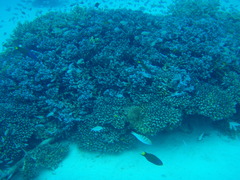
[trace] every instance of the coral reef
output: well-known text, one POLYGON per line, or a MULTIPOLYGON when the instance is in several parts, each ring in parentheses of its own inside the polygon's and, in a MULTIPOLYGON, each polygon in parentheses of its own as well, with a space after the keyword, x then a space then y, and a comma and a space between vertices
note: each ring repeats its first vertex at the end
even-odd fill
POLYGON ((67 144, 64 144, 56 143, 54 144, 48 144, 40 146, 27 154, 24 160, 22 169, 23 173, 25 179, 32 179, 36 177, 42 168, 53 170, 57 168, 59 164, 64 158, 67 154, 69 149, 67 144))
POLYGON ((152 96, 151 95, 149 103, 144 103, 140 105, 135 105, 128 107, 125 109, 127 118, 126 121, 130 123, 130 127, 134 130, 142 134, 149 135, 154 135, 163 130, 172 129, 175 127, 178 127, 181 122, 182 118, 182 111, 172 106, 167 105, 162 102, 162 98, 160 98, 157 96, 152 96))
POLYGON ((118 153, 131 148, 134 147, 134 142, 136 141, 134 138, 127 129, 116 129, 111 126, 107 125, 101 127, 104 128, 100 131, 91 131, 92 127, 88 124, 82 122, 81 124, 80 122, 77 128, 77 133, 71 138, 74 142, 78 144, 79 147, 90 151, 94 151, 108 153, 118 153))
MULTIPOLYGON (((153 136, 161 131, 173 129, 181 125, 184 115, 202 115, 209 118, 213 121, 223 120, 227 121, 234 116, 239 109, 240 98, 239 29, 239 12, 232 13, 218 10, 218 1, 176 0, 169 10, 167 15, 154 16, 137 11, 125 10, 98 10, 81 8, 77 5, 71 12, 51 12, 37 18, 31 22, 19 24, 12 36, 5 44, 5 51, 0 54, 0 109, 1 113, 0 122, 1 128, 0 133, 1 145, 0 168, 7 168, 19 160, 41 142, 51 137, 62 139, 67 138, 74 140, 80 147, 91 151, 112 152, 119 152, 132 147, 137 141, 131 134, 132 130, 145 136, 153 136), (91 129, 102 129, 95 132, 91 129)), ((36 165, 34 159, 28 159, 30 164, 36 165)), ((43 160, 37 160, 44 164, 43 160)))
POLYGON ((222 90, 217 86, 202 84, 197 89, 198 91, 193 101, 197 108, 196 112, 199 114, 203 115, 212 119, 213 120, 219 120, 226 119, 232 116, 236 113, 236 111, 235 107, 237 103, 234 99, 234 97, 230 95, 227 91, 222 90))
POLYGON ((3 168, 11 166, 13 164, 20 159, 21 159, 24 154, 23 149, 31 148, 32 145, 29 144, 29 140, 32 136, 34 133, 34 125, 30 120, 30 119, 25 117, 24 115, 27 111, 31 113, 35 111, 28 108, 30 107, 25 106, 19 107, 18 105, 7 103, 3 103, 1 104, 0 105, 0 109, 1 113, 0 122, 1 129, 0 130, 1 141, 0 146, 0 167, 3 168))
POLYGON ((126 117, 124 110, 124 106, 125 107, 130 103, 127 99, 123 98, 112 98, 108 97, 104 98, 101 97, 96 100, 93 108, 93 112, 91 116, 91 124, 93 127, 97 125, 110 125, 114 127, 116 129, 122 129, 125 127, 126 117))

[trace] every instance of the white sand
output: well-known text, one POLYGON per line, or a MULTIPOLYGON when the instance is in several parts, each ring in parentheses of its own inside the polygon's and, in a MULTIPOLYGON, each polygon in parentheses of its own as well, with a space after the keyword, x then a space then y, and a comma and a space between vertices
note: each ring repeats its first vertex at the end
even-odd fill
POLYGON ((66 159, 60 164, 59 168, 54 171, 45 171, 36 180, 76 180, 74 179, 89 180, 93 179, 106 180, 110 179, 115 180, 131 179, 144 180, 154 180, 158 179, 175 180, 201 180, 205 179, 218 180, 236 180, 240 179, 239 167, 240 165, 240 140, 233 140, 223 136, 222 137, 218 136, 219 133, 213 130, 208 130, 209 136, 205 137, 202 141, 198 141, 199 131, 190 134, 186 134, 179 132, 164 134, 160 135, 153 140, 153 145, 149 146, 140 144, 138 148, 118 155, 109 155, 98 153, 91 153, 80 150, 75 146, 72 146, 71 151, 66 159), (144 157, 139 154, 143 151, 152 153, 159 157, 163 162, 163 166, 157 166, 147 161, 144 157))

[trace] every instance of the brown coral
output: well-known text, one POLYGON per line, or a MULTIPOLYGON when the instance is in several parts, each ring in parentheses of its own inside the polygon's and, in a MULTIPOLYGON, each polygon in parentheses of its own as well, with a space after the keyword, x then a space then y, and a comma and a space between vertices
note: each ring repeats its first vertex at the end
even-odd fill
POLYGON ((151 102, 142 105, 142 107, 138 106, 131 106, 127 108, 126 109, 127 118, 127 122, 129 122, 132 128, 136 131, 142 134, 149 135, 154 135, 159 132, 165 129, 171 129, 179 125, 179 121, 180 123, 182 119, 182 114, 180 110, 173 107, 170 107, 165 105, 158 99, 151 102))

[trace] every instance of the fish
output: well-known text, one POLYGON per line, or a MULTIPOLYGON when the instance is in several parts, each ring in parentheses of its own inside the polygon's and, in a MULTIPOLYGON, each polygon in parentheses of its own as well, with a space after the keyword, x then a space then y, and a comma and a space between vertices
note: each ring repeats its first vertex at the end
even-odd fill
POLYGON ((38 124, 34 126, 36 127, 34 128, 43 127, 45 126, 42 124, 38 124))
POLYGON ((48 113, 46 117, 50 117, 54 115, 54 112, 49 112, 51 113, 48 113))
POLYGON ((5 10, 5 11, 10 12, 12 8, 11 7, 7 7, 5 10))
POLYGON ((13 160, 11 160, 6 163, 8 164, 12 164, 13 162, 13 160))
POLYGON ((142 152, 141 155, 145 157, 148 161, 154 164, 159 166, 163 165, 163 162, 156 156, 152 154, 146 152, 142 152))
POLYGON ((240 124, 236 122, 229 122, 229 126, 230 130, 237 131, 237 127, 240 127, 240 124))
POLYGON ((5 129, 4 135, 7 136, 9 132, 9 129, 7 129, 6 131, 5 129))
POLYGON ((205 132, 202 132, 198 138, 198 141, 202 141, 205 135, 205 132))
POLYGON ((4 143, 5 142, 5 138, 1 136, 1 142, 4 143))
POLYGON ((96 2, 94 6, 97 8, 99 7, 100 3, 97 2, 97 4, 96 2))
POLYGON ((16 129, 13 129, 11 133, 11 135, 14 135, 16 133, 16 129))
POLYGON ((102 126, 97 126, 93 128, 91 128, 91 131, 98 132, 104 129, 103 128, 102 126))
POLYGON ((40 116, 34 116, 39 119, 44 119, 44 116, 38 115, 40 116))
POLYGON ((16 50, 20 52, 25 56, 27 56, 33 59, 38 60, 37 56, 30 50, 26 48, 21 46, 21 45, 17 46, 16 45, 15 50, 16 50))
POLYGON ((137 132, 132 131, 131 134, 134 136, 141 142, 148 145, 152 145, 152 143, 150 139, 143 135, 139 134, 135 133, 137 132))

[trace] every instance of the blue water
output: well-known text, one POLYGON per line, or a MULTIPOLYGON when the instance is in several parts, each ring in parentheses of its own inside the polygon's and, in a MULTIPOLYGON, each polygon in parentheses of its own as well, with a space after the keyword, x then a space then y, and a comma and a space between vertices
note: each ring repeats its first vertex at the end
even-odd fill
POLYGON ((194 179, 228 179, 237 180, 239 175, 238 170, 239 164, 240 106, 240 14, 237 6, 239 2, 197 0, 157 1, 99 1, 29 0, 1 2, 2 14, 0 18, 1 49, 0 60, 0 141, 0 179, 20 179, 55 178, 45 172, 54 171, 57 179, 67 179, 60 172, 68 174, 65 162, 72 163, 80 153, 83 162, 74 166, 83 168, 85 173, 72 174, 72 179, 95 179, 87 167, 91 167, 100 179, 129 179, 194 179), (147 151, 155 156, 151 156, 140 157, 141 151, 147 151), (137 172, 143 166, 149 172, 144 174, 137 172), (161 174, 154 175, 159 170, 155 168, 162 168, 161 174), (109 170, 109 176, 106 176, 105 165, 109 170), (155 162, 163 162, 160 167, 155 162), (109 161, 109 167, 103 162, 109 161))

